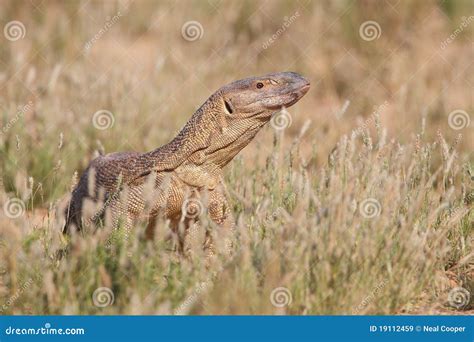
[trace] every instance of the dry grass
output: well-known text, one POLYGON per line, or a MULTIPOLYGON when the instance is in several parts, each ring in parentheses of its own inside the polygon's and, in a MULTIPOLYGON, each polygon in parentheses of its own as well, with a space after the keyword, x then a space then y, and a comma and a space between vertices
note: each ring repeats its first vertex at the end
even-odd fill
POLYGON ((465 313, 472 308, 472 300, 458 309, 448 306, 448 293, 456 286, 473 292, 473 124, 456 131, 448 123, 448 114, 459 109, 472 117, 472 62, 473 4, 469 1, 395 1, 197 2, 76 2, 6 1, 0 7, 1 25, 17 19, 25 25, 25 37, 14 42, 0 37, 0 112, 3 120, 0 135, 1 182, 0 203, 7 209, 0 211, 0 311, 4 314, 274 314, 332 314, 465 313), (104 246, 111 230, 65 241, 60 232, 62 218, 57 209, 66 200, 76 172, 81 172, 98 151, 150 150, 170 140, 191 114, 216 88, 234 79, 281 70, 296 70, 312 80, 312 90, 290 110, 293 124, 281 132, 267 126, 228 168, 226 173, 237 224, 236 251, 231 259, 221 258, 207 270, 199 248, 187 260, 172 251, 172 242, 162 239, 168 230, 164 221, 158 225, 159 234, 154 242, 143 241, 143 224, 138 225, 129 239, 116 231, 111 249, 104 246), (192 19, 202 23, 203 38, 189 42, 181 36, 182 24, 192 19), (380 38, 370 41, 360 39, 359 26, 369 19, 381 25, 380 38), (102 108, 114 114, 114 126, 98 131, 92 123, 93 114, 102 108), (103 286, 113 291, 114 303, 107 306, 94 305, 93 292, 103 286), (68 257, 57 258, 57 249, 70 246, 68 257), (12 199, 18 199, 19 216, 15 215, 12 199), (456 32, 455 40, 442 46, 448 37, 456 32))

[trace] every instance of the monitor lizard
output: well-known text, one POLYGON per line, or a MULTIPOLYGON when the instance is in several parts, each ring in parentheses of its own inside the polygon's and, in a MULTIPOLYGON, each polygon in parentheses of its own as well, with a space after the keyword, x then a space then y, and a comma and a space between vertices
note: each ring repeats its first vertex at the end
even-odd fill
POLYGON ((117 152, 100 156, 90 162, 72 193, 71 199, 66 209, 66 221, 63 232, 68 233, 73 229, 78 230, 104 219, 106 211, 110 212, 115 227, 121 222, 130 229, 138 218, 145 215, 149 220, 145 235, 152 239, 156 220, 160 216, 169 220, 173 231, 178 232, 180 227, 188 228, 191 223, 199 220, 199 216, 205 211, 212 222, 226 232, 233 231, 234 221, 227 199, 225 185, 223 181, 223 169, 244 147, 248 145, 263 126, 270 121, 272 114, 299 101, 309 91, 310 83, 305 77, 293 72, 280 72, 235 81, 222 87, 209 97, 193 115, 173 140, 157 149, 145 153, 133 152, 117 152), (101 203, 100 209, 87 219, 83 215, 84 203, 89 200, 95 203, 101 203))

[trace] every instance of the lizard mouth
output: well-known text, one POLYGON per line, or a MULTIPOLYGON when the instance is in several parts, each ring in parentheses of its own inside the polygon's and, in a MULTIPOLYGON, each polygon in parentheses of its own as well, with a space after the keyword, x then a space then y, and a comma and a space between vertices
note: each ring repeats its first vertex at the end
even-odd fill
POLYGON ((266 107, 271 110, 278 110, 284 107, 289 107, 293 105, 297 102, 307 93, 310 88, 309 81, 306 84, 285 94, 275 96, 271 97, 273 103, 271 103, 266 107))
POLYGON ((309 85, 308 85, 301 88, 296 91, 292 91, 292 92, 284 95, 277 100, 275 104, 270 104, 270 105, 266 107, 271 110, 277 110, 282 108, 285 107, 287 108, 294 105, 297 102, 307 93, 309 89, 309 85))
POLYGON ((310 87, 310 83, 309 82, 303 86, 299 89, 300 94, 301 92, 301 97, 303 96, 309 91, 310 87))

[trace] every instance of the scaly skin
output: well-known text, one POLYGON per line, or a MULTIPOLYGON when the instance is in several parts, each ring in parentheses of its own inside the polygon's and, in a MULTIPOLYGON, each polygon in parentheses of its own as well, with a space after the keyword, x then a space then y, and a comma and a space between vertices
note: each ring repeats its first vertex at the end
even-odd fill
MULTIPOLYGON (((80 230, 105 218, 110 211, 113 225, 117 226, 120 220, 130 229, 136 219, 144 216, 150 218, 146 236, 152 237, 156 220, 160 216, 170 221, 173 231, 178 233, 183 226, 185 231, 194 222, 198 221, 200 211, 206 209, 209 218, 225 232, 232 231, 234 223, 226 197, 222 169, 250 142, 276 111, 294 104, 309 90, 309 82, 298 74, 291 72, 281 72, 258 77, 253 77, 233 82, 219 89, 195 112, 180 133, 168 144, 146 153, 130 152, 118 152, 99 157, 93 160, 85 171, 73 192, 71 200, 66 212, 65 234, 72 229, 80 230), (85 219, 84 205, 88 200, 100 208, 91 216, 85 219)), ((184 243, 181 237, 180 246, 184 243)))

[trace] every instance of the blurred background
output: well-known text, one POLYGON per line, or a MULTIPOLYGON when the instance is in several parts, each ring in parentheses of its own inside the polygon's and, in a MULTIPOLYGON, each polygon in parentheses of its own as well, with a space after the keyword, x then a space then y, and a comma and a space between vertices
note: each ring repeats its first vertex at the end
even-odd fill
MULTIPOLYGON (((470 0, 410 1, 389 0, 377 1, 108 1, 11 1, 1 0, 0 19, 4 27, 0 52, 0 112, 3 129, 0 139, 3 183, 7 191, 27 191, 25 179, 31 177, 42 185, 36 197, 38 203, 48 199, 56 199, 64 194, 75 170, 82 171, 98 149, 107 152, 122 150, 146 151, 158 147, 171 139, 202 102, 219 87, 236 79, 278 71, 295 70, 312 80, 312 88, 305 98, 290 110, 292 123, 284 133, 290 137, 297 135, 305 122, 310 119, 309 133, 302 143, 315 154, 311 161, 316 166, 327 161, 327 156, 341 136, 361 127, 374 128, 372 113, 379 113, 381 124, 388 129, 387 138, 410 139, 421 129, 423 118, 428 137, 434 137, 438 129, 454 140, 459 133, 470 134, 470 139, 461 139, 461 150, 473 151, 472 126, 462 130, 449 129, 448 114, 456 110, 472 113, 474 76, 472 39, 474 30, 473 5, 470 0), (93 124, 93 115, 102 109, 113 115, 103 118, 107 129, 96 129, 93 124)), ((271 144, 272 134, 261 133, 258 137, 260 149, 271 144)), ((256 143, 244 150, 244 156, 252 156, 256 143)))

